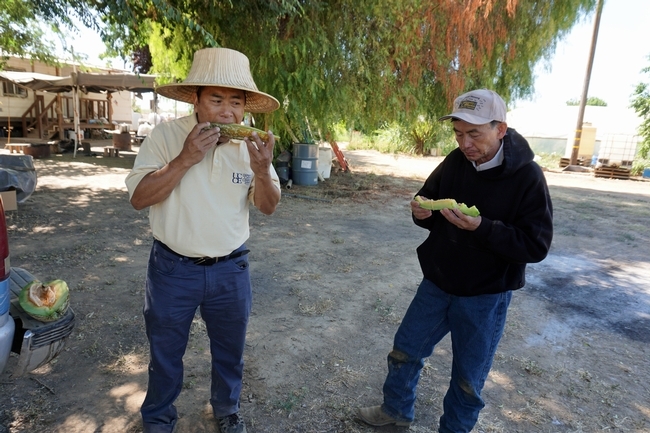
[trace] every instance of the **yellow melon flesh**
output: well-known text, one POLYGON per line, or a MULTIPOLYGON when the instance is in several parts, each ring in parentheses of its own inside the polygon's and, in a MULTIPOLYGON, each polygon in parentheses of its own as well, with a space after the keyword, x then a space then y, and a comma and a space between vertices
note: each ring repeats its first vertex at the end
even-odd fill
POLYGON ((420 205, 422 208, 434 211, 438 210, 447 209, 459 209, 463 213, 469 216, 476 217, 480 215, 480 213, 476 207, 476 206, 469 207, 463 203, 458 204, 455 199, 440 199, 438 200, 424 199, 419 195, 414 198, 420 205))

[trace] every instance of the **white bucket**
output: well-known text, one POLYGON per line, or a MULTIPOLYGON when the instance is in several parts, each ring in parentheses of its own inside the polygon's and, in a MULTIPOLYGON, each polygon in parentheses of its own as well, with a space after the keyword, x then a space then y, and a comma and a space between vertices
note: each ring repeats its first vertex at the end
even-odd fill
POLYGON ((323 178, 326 179, 330 177, 331 170, 332 164, 333 153, 331 147, 319 147, 318 166, 318 171, 323 178))

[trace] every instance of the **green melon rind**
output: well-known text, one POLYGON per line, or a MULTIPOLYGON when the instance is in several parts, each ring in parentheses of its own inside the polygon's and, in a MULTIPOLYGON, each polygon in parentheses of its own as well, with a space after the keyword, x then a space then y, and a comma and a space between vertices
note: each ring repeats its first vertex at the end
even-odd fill
POLYGON ((480 215, 480 213, 476 207, 476 206, 469 207, 463 203, 459 204, 453 199, 426 200, 419 196, 416 196, 415 199, 420 205, 422 208, 434 211, 444 209, 459 209, 463 213, 469 216, 476 217, 480 215))
POLYGON ((260 139, 265 140, 269 138, 267 133, 263 131, 249 126, 238 124, 228 124, 214 123, 214 122, 210 124, 210 128, 219 127, 222 134, 227 137, 234 139, 242 140, 245 138, 251 137, 252 133, 256 132, 260 138, 260 139))
POLYGON ((66 282, 62 280, 54 280, 43 284, 36 280, 29 283, 23 287, 19 295, 19 304, 24 311, 32 317, 40 321, 47 322, 56 321, 65 315, 69 306, 69 289, 66 282), (40 307, 36 306, 30 301, 28 296, 30 287, 34 284, 42 284, 46 286, 55 286, 57 302, 51 307, 40 307))
POLYGON ((476 206, 468 207, 463 203, 462 202, 459 206, 459 210, 463 213, 469 216, 475 217, 479 217, 480 213, 476 206))

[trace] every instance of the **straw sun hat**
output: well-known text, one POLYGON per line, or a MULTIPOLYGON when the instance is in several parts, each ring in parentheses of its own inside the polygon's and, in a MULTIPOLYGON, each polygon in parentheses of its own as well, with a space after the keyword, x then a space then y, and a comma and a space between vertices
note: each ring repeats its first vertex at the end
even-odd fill
POLYGON ((193 104, 199 86, 216 86, 244 90, 246 95, 245 111, 252 113, 264 113, 273 111, 280 107, 278 100, 267 94, 259 91, 251 75, 248 58, 243 54, 237 51, 225 48, 206 48, 195 52, 191 69, 187 77, 183 82, 163 85, 157 87, 156 92, 165 97, 193 104))

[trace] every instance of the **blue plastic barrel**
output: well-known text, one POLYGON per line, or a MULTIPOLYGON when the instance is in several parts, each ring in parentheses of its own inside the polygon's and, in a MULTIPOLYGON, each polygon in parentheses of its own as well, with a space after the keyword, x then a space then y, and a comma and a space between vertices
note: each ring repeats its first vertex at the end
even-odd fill
POLYGON ((297 185, 318 185, 318 156, 319 147, 314 144, 293 144, 292 167, 292 175, 293 183, 297 185))

